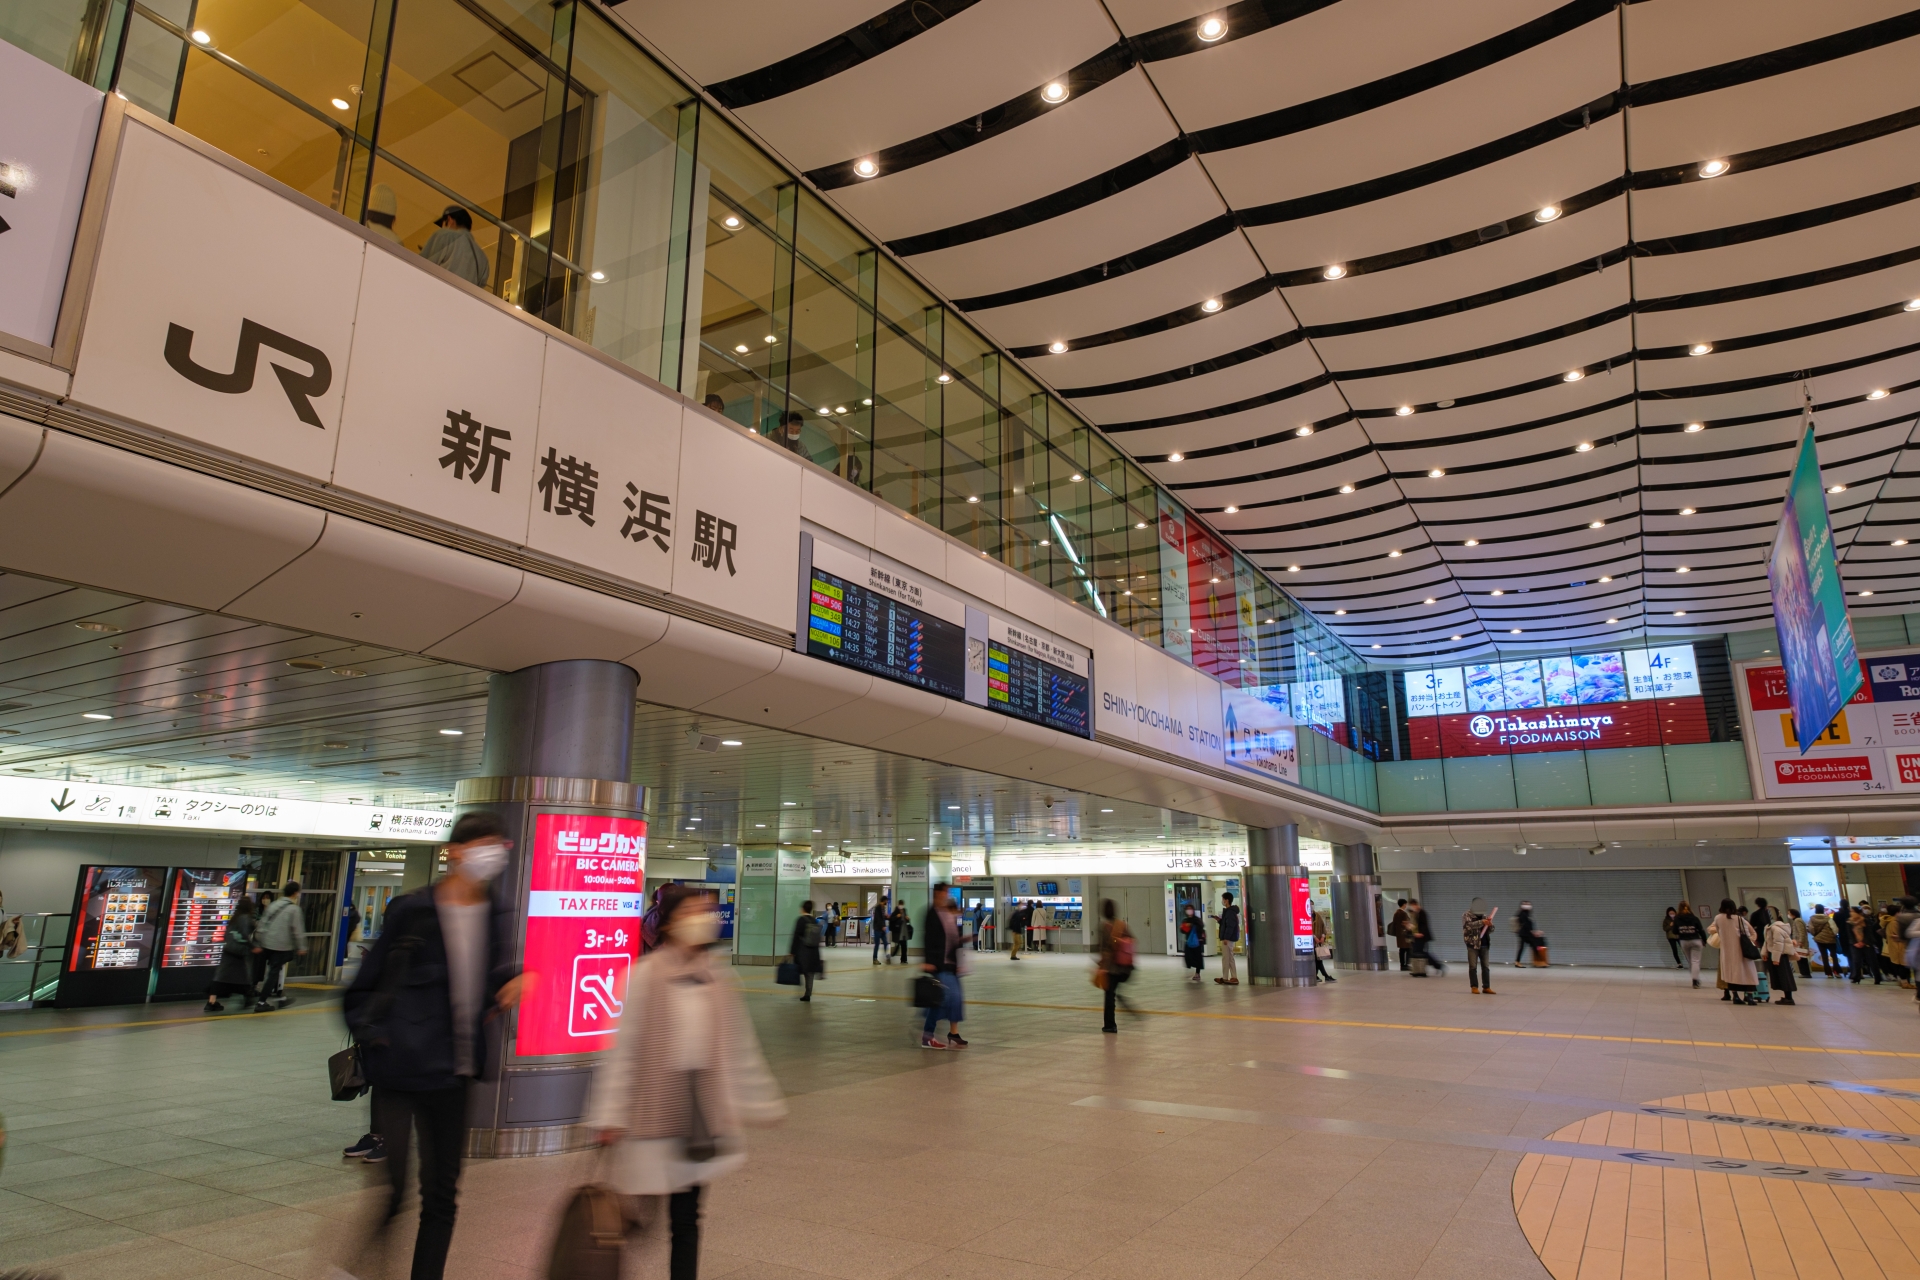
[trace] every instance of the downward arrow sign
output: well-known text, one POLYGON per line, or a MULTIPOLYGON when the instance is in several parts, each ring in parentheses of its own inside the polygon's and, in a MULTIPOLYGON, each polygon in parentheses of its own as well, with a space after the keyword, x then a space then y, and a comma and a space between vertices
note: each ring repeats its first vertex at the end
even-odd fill
POLYGON ((77 801, 69 799, 69 789, 64 787, 59 799, 49 801, 57 811, 63 811, 73 806, 77 801))

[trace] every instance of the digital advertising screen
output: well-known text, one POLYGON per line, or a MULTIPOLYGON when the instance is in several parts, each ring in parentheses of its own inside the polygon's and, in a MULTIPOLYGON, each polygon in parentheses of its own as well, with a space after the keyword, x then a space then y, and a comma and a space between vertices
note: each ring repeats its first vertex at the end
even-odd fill
POLYGON ((1315 950, 1313 937, 1311 881, 1309 877, 1293 877, 1288 880, 1293 924, 1293 937, 1294 951, 1297 956, 1312 956, 1315 950))
POLYGON ((1081 737, 1092 737, 1089 661, 1087 652, 1031 627, 996 616, 989 616, 985 650, 988 708, 1081 737))
POLYGON ((612 1047, 623 1010, 628 973, 639 952, 641 918, 645 910, 644 877, 647 828, 643 820, 607 816, 540 813, 534 816, 523 968, 534 977, 518 1006, 515 1055, 528 1057, 596 1051, 612 1047))
POLYGON ((806 653, 959 700, 965 696, 966 610, 958 600, 907 574, 859 558, 815 541, 805 603, 806 653))
POLYGON ((165 890, 167 869, 162 867, 83 866, 77 917, 78 934, 66 960, 68 972, 146 970, 152 966, 160 922, 160 908, 165 890))
POLYGON ((246 885, 247 871, 239 868, 173 868, 170 878, 167 915, 160 956, 162 970, 218 967, 226 935, 226 923, 246 885))

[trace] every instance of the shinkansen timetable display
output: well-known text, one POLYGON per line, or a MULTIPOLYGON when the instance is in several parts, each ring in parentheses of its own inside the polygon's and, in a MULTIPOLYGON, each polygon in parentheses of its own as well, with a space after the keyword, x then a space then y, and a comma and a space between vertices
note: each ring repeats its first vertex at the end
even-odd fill
POLYGON ((816 545, 807 592, 805 626, 806 653, 957 699, 965 698, 966 652, 965 607, 959 600, 829 546, 816 545))
POLYGON ((796 651, 1081 737, 1092 738, 1092 652, 1046 630, 992 609, 969 604, 933 581, 890 563, 874 561, 802 534, 802 585, 796 620, 796 651))

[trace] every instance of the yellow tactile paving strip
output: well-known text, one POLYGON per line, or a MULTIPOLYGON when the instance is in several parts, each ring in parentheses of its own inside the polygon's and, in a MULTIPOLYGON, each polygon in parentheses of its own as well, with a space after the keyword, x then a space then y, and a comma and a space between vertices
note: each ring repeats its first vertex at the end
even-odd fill
MULTIPOLYGON (((1521 1159, 1513 1181, 1513 1200, 1523 1233, 1555 1280, 1876 1280, 1886 1277, 1920 1277, 1920 1194, 1795 1182, 1784 1179, 1649 1167, 1530 1153, 1521 1159)), ((1835 1168, 1920 1175, 1920 1151, 1890 1144, 1623 1113, 1601 1113, 1555 1131, 1552 1139, 1835 1168)), ((1920 1102, 1795 1084, 1693 1093, 1660 1100, 1660 1105, 1920 1135, 1920 1102)), ((1894 1089, 1920 1090, 1920 1080, 1872 1081, 1894 1089)))

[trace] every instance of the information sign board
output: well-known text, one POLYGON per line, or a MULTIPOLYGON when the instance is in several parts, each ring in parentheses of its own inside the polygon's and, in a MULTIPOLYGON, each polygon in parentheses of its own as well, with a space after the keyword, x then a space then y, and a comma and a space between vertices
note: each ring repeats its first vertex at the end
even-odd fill
POLYGON ((908 574, 861 559, 829 545, 815 541, 805 603, 806 653, 959 700, 965 696, 965 607, 959 600, 908 574))

